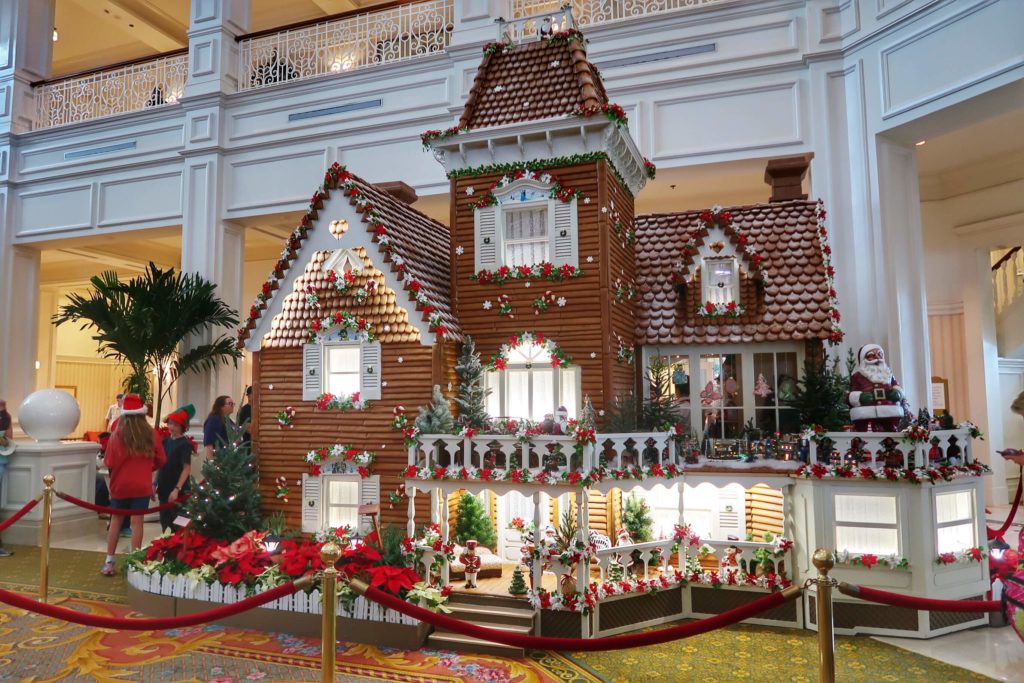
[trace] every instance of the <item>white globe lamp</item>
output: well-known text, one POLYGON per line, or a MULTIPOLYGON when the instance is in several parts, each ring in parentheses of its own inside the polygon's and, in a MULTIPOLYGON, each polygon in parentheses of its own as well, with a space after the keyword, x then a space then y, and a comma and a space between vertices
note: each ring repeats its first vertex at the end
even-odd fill
POLYGON ((18 413, 18 418, 22 429, 31 437, 41 443, 55 443, 75 430, 79 422, 81 414, 79 405, 75 397, 65 391, 54 389, 42 389, 31 394, 21 403, 18 413))

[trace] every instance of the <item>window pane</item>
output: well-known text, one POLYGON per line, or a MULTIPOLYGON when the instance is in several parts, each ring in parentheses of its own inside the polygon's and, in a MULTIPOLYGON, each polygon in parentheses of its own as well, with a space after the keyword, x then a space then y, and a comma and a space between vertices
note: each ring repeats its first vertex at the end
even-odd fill
POLYGON ((780 405, 786 405, 794 400, 797 386, 798 368, 796 352, 776 353, 776 363, 777 379, 776 386, 777 400, 780 405))
POLYGON ((511 266, 536 264, 548 260, 548 245, 547 212, 546 207, 532 209, 511 211, 506 211, 503 216, 505 231, 505 265, 511 266))
POLYGON ((359 482, 354 481, 334 480, 328 479, 327 483, 328 489, 328 494, 327 501, 328 505, 358 505, 359 495, 359 482))
POLYGON ((869 553, 880 555, 890 555, 899 553, 898 536, 896 529, 837 526, 835 532, 837 550, 858 554, 869 553))
POLYGON ((496 371, 492 372, 486 372, 484 375, 484 387, 490 390, 486 400, 486 409, 489 416, 494 417, 503 416, 500 406, 500 387, 501 375, 496 371))
POLYGON ((975 525, 971 522, 948 527, 939 528, 937 531, 937 549, 938 553, 952 552, 969 548, 976 546, 975 531, 975 525))
POLYGON ((507 394, 506 403, 507 417, 524 418, 529 417, 529 370, 506 370, 506 377, 507 394))
POLYGON ((549 365, 550 361, 550 353, 543 347, 537 344, 524 344, 510 351, 508 361, 509 365, 524 364, 529 365, 538 364, 549 365))
POLYGON ((896 498, 887 496, 851 495, 837 494, 835 498, 835 518, 837 522, 846 522, 876 524, 897 524, 896 503, 896 498))
POLYGON ((358 516, 358 506, 352 507, 328 507, 327 523, 329 527, 334 527, 349 526, 353 528, 358 528, 359 523, 358 516))
POLYGON ((328 373, 359 373, 360 350, 358 346, 335 346, 333 347, 328 347, 328 373))
POLYGON ((961 520, 973 520, 972 507, 972 493, 968 491, 955 492, 938 494, 935 498, 936 514, 936 522, 940 524, 961 520))
POLYGON ((801 427, 798 413, 796 410, 782 408, 778 411, 779 421, 778 431, 783 434, 795 434, 801 432, 801 427))
POLYGON ((760 409, 755 411, 755 426, 761 433, 761 439, 768 436, 779 430, 776 421, 776 415, 777 411, 772 407, 767 409, 760 409))
POLYGON ((735 259, 707 259, 706 264, 707 284, 706 288, 707 300, 713 303, 728 303, 734 301, 735 259))
POLYGON ((776 405, 775 358, 775 354, 769 353, 755 353, 753 358, 755 383, 753 391, 755 406, 760 407, 767 407, 776 405))
POLYGON ((360 390, 360 377, 358 373, 339 374, 333 373, 328 376, 328 392, 337 396, 349 396, 360 390))
POLYGON ((559 407, 565 407, 568 412, 568 417, 572 418, 576 418, 581 408, 578 396, 577 384, 579 377, 579 368, 570 368, 560 370, 560 390, 559 407))
POLYGON ((555 411, 554 398, 554 370, 549 368, 543 370, 533 369, 532 374, 532 409, 528 416, 531 420, 538 421, 543 420, 547 414, 554 415, 555 411))

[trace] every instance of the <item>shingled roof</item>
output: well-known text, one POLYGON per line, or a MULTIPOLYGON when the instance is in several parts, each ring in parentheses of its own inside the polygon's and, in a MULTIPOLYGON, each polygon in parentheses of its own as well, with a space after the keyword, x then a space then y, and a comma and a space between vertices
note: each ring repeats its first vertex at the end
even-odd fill
POLYGON ((606 92, 596 69, 587 59, 585 42, 581 34, 572 30, 551 37, 505 47, 488 46, 467 99, 458 127, 474 129, 538 120, 569 115, 576 108, 592 109, 608 102, 606 92))
MULTIPOLYGON (((362 305, 354 305, 349 296, 345 310, 368 317, 373 316, 376 322, 384 324, 401 323, 403 318, 395 309, 395 303, 410 311, 416 311, 431 329, 451 338, 461 339, 457 317, 452 308, 450 290, 450 232, 447 226, 430 218, 379 188, 335 164, 326 174, 324 184, 314 195, 310 207, 299 226, 286 241, 282 256, 250 312, 249 320, 239 333, 239 342, 244 342, 278 295, 279 279, 299 260, 303 244, 316 230, 330 230, 337 235, 338 229, 324 222, 320 215, 324 201, 347 200, 362 217, 363 227, 371 236, 378 249, 377 255, 358 250, 368 267, 371 261, 381 268, 386 262, 402 282, 405 291, 389 297, 380 270, 365 270, 360 277, 377 278, 381 287, 362 305)), ((296 281, 294 291, 288 293, 281 308, 282 316, 274 322, 271 336, 275 346, 297 346, 305 341, 305 331, 313 318, 324 316, 332 310, 316 311, 299 292, 299 285, 312 284, 323 302, 332 303, 337 292, 325 292, 326 278, 310 270, 317 263, 322 263, 324 256, 317 252, 308 257, 306 270, 296 281)), ((409 316, 404 316, 407 328, 397 327, 390 334, 377 327, 374 332, 383 340, 405 340, 414 328, 408 326, 409 316)), ((359 225, 349 225, 348 230, 360 229, 359 225)))
POLYGON ((763 258, 762 284, 744 276, 741 287, 741 301, 746 302, 747 310, 738 317, 701 318, 694 312, 701 303, 700 270, 694 269, 696 280, 683 288, 676 285, 673 278, 682 258, 682 245, 690 241, 701 243, 701 211, 636 216, 636 260, 639 300, 636 333, 639 344, 712 344, 836 338, 840 334, 827 244, 823 225, 819 227, 819 212, 823 221, 824 211, 816 201, 793 201, 725 208, 731 215, 732 225, 745 235, 752 249, 763 258))

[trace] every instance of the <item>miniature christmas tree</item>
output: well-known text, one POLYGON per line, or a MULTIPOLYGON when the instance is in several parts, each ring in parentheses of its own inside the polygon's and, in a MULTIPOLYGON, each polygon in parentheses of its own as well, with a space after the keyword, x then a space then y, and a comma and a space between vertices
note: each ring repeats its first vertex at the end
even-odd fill
POLYGON ((794 396, 789 405, 797 410, 801 424, 806 426, 819 425, 830 431, 839 431, 849 420, 849 407, 847 399, 849 391, 849 378, 840 371, 838 358, 815 362, 808 358, 804 364, 804 376, 798 382, 794 396))
POLYGON ((583 423, 591 428, 595 428, 597 424, 597 415, 590 398, 589 394, 585 395, 581 414, 583 423))
POLYGON ((606 581, 613 582, 621 581, 625 579, 625 568, 619 560, 615 559, 609 564, 606 576, 606 581))
POLYGON ((755 383, 755 387, 753 392, 755 396, 763 397, 767 397, 772 394, 772 390, 763 373, 759 373, 755 383))
POLYGON ((429 406, 419 408, 420 413, 415 422, 415 426, 419 428, 422 434, 450 434, 455 432, 455 425, 448 401, 443 395, 439 385, 434 385, 432 400, 429 406))
POLYGON ((491 390, 484 388, 484 368, 475 349, 475 345, 471 337, 467 337, 455 368, 458 379, 458 386, 456 395, 453 400, 458 410, 459 416, 458 423, 463 426, 478 429, 485 427, 488 417, 486 409, 486 399, 491 390))
POLYGON ((517 564, 514 569, 508 592, 513 595, 525 595, 528 591, 521 568, 521 565, 517 564))
POLYGON ((479 545, 494 549, 497 541, 494 527, 488 515, 479 499, 471 493, 464 493, 459 501, 454 538, 462 546, 468 539, 476 539, 479 545))
POLYGON ((220 541, 234 541, 249 531, 262 528, 261 505, 259 489, 259 476, 249 449, 249 443, 243 440, 241 430, 228 424, 228 443, 216 446, 213 458, 202 464, 203 481, 193 485, 193 494, 183 504, 184 512, 192 521, 190 528, 203 535, 220 541))
POLYGON ((631 493, 626 500, 622 518, 622 523, 636 544, 652 540, 654 523, 647 502, 631 493))

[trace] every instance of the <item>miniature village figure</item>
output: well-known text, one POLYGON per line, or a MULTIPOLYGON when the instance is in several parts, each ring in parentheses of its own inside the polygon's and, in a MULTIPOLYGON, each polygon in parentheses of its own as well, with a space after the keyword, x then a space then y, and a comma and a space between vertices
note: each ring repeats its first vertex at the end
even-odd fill
POLYGON ((477 540, 470 539, 466 541, 466 549, 460 556, 460 562, 465 566, 466 588, 476 588, 476 577, 481 565, 481 558, 476 554, 477 540))
POLYGON ((868 344, 860 348, 858 355, 858 364, 850 379, 850 392, 848 397, 851 419, 855 426, 855 432, 877 431, 896 432, 904 413, 903 401, 904 395, 890 368, 886 363, 884 352, 878 344, 868 344))
POLYGON ((720 568, 725 571, 730 573, 739 571, 740 567, 739 562, 739 557, 742 553, 742 550, 738 549, 736 545, 731 545, 726 548, 725 555, 720 561, 720 568))

